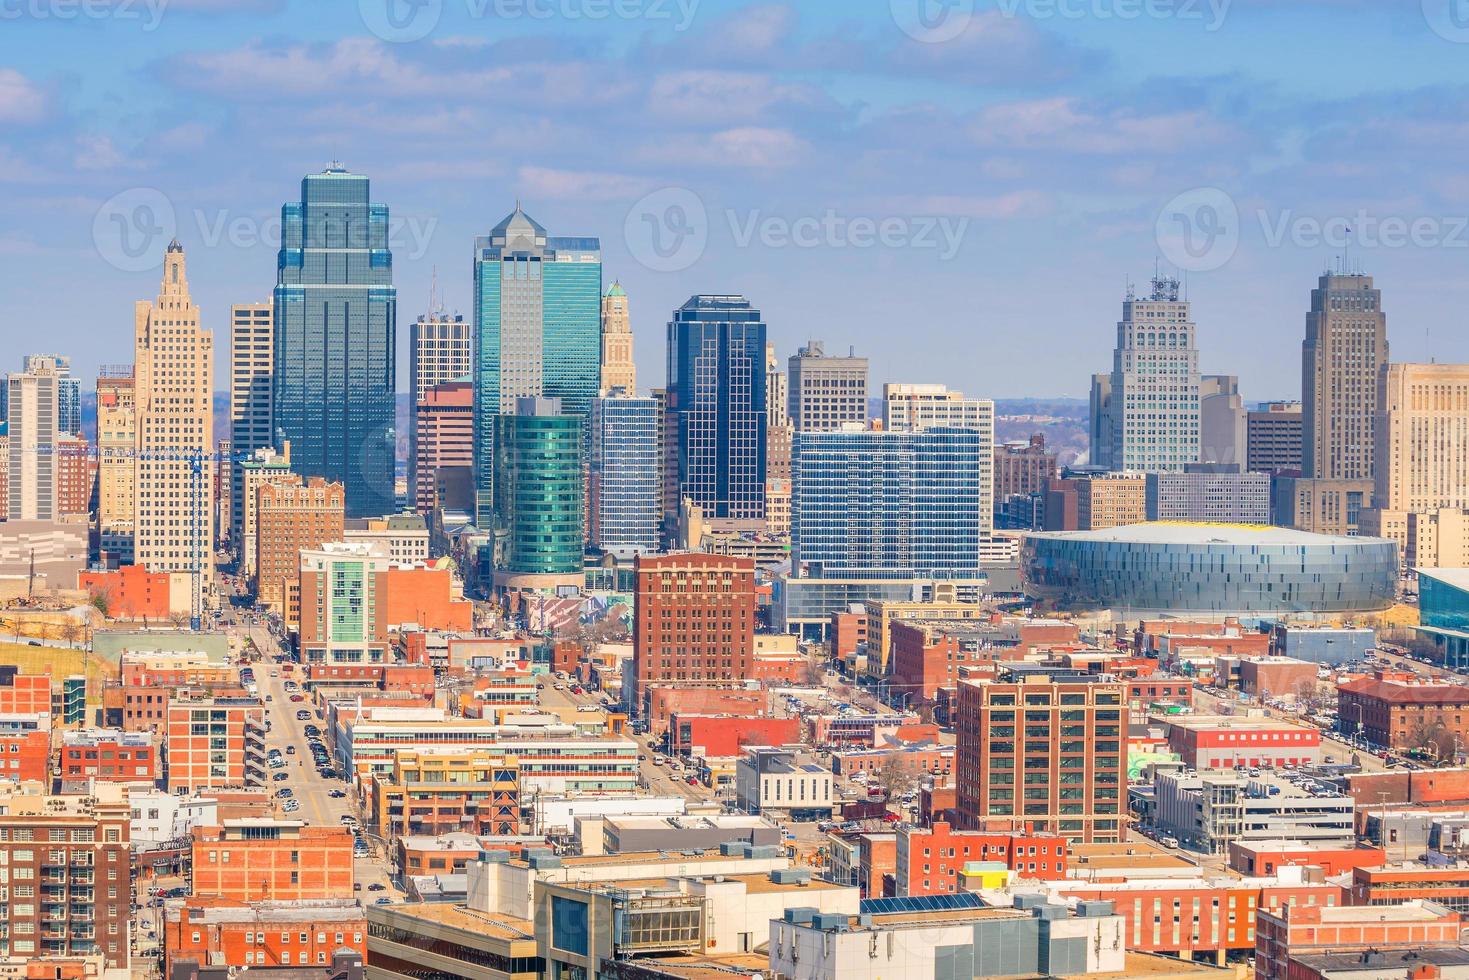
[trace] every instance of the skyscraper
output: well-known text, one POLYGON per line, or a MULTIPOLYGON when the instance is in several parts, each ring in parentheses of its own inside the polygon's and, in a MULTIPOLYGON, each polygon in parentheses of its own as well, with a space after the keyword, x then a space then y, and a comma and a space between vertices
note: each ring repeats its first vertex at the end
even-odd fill
POLYGON ((516 412, 516 400, 523 397, 557 398, 565 415, 585 419, 600 385, 601 317, 601 251, 597 238, 548 238, 544 229, 517 206, 515 210, 475 244, 474 274, 476 521, 483 529, 492 525, 495 417, 516 412))
POLYGON ((135 497, 135 459, 136 432, 135 381, 132 366, 103 367, 97 380, 97 447, 98 469, 97 520, 100 551, 122 563, 132 562, 135 497))
MULTIPOLYGON (((473 342, 472 327, 461 315, 436 312, 420 316, 410 327, 410 400, 408 482, 410 503, 422 510, 424 506, 424 488, 433 489, 434 472, 421 470, 421 461, 425 454, 419 442, 423 428, 420 424, 420 414, 433 389, 463 380, 468 381, 473 364, 473 342)), ((439 407, 444 407, 444 400, 440 397, 434 399, 439 407)), ((473 387, 470 383, 465 390, 472 393, 473 387)))
POLYGON ((26 355, 22 362, 22 372, 29 372, 37 365, 49 363, 57 373, 58 427, 62 434, 78 435, 82 433, 81 408, 81 379, 72 376, 70 370, 70 358, 62 355, 50 354, 26 355))
POLYGON ((259 449, 272 446, 272 384, 274 359, 272 303, 235 304, 231 309, 230 352, 230 438, 231 452, 229 489, 230 538, 237 548, 242 548, 244 499, 240 463, 259 449))
POLYGON ((757 530, 765 518, 766 443, 766 326, 760 314, 745 297, 736 295, 695 295, 675 311, 668 325, 667 405, 676 433, 679 494, 702 508, 708 521, 757 530))
POLYGON ((1275 472, 1300 469, 1303 456, 1302 407, 1300 402, 1274 402, 1261 405, 1247 414, 1247 470, 1254 472, 1275 472))
POLYGON ((389 212, 386 205, 371 203, 369 179, 334 165, 322 173, 303 177, 300 200, 282 207, 282 243, 278 258, 278 281, 273 295, 275 379, 273 389, 274 440, 290 440, 293 467, 301 474, 344 483, 348 516, 378 515, 394 511, 396 290, 392 283, 392 257, 389 245, 389 212))
POLYGON ((595 547, 609 551, 651 552, 658 550, 662 505, 659 405, 655 399, 628 396, 617 390, 594 399, 590 422, 590 486, 589 541, 595 547))
POLYGON ((428 389, 417 404, 414 419, 413 457, 409 468, 414 477, 409 489, 415 510, 426 516, 432 513, 437 501, 437 476, 440 469, 448 467, 468 468, 473 466, 473 383, 467 380, 445 382, 428 389))
POLYGON ((1303 348, 1303 475, 1309 479, 1368 481, 1374 480, 1374 422, 1378 407, 1378 380, 1389 355, 1385 313, 1381 310, 1381 291, 1374 288, 1371 276, 1356 274, 1323 274, 1312 293, 1303 348))
POLYGON ((792 557, 802 576, 819 579, 978 578, 993 526, 993 430, 934 428, 909 433, 856 430, 796 434, 793 458, 792 557))
POLYGON ((201 328, 199 312, 189 293, 183 248, 175 239, 166 249, 160 294, 155 302, 140 301, 135 304, 135 343, 136 463, 134 561, 154 572, 191 573, 192 607, 197 619, 212 575, 214 509, 211 490, 213 482, 213 334, 201 328))
POLYGON ((1239 392, 1239 385, 1237 376, 1210 375, 1202 377, 1200 389, 1200 463, 1233 466, 1243 471, 1247 460, 1247 412, 1239 392))
POLYGON ((1112 374, 1094 376, 1092 396, 1092 464, 1116 471, 1175 472, 1200 460, 1201 422, 1200 380, 1195 327, 1190 318, 1189 302, 1179 299, 1179 280, 1154 276, 1150 295, 1139 299, 1130 287, 1124 302, 1123 317, 1118 323, 1112 374))
POLYGON ((883 386, 883 428, 887 431, 914 431, 934 427, 973 428, 993 431, 994 403, 985 399, 967 398, 962 392, 951 391, 943 384, 889 384, 883 386))
POLYGON ((795 432, 816 432, 836 430, 849 423, 865 423, 867 419, 868 360, 854 356, 827 356, 822 341, 811 340, 789 359, 788 414, 795 432))
POLYGON ((9 375, 7 402, 8 444, 7 516, 10 521, 54 521, 58 515, 61 431, 59 424, 60 385, 63 375, 55 357, 26 357, 24 370, 9 375))
POLYGON ((616 280, 602 298, 601 335, 601 390, 607 392, 621 388, 630 396, 636 396, 636 371, 633 350, 633 340, 626 291, 616 280))
POLYGON ((564 413, 557 398, 518 398, 515 414, 501 413, 495 417, 493 512, 495 518, 494 579, 496 589, 541 592, 584 583, 582 448, 581 441, 585 420, 581 416, 564 413))

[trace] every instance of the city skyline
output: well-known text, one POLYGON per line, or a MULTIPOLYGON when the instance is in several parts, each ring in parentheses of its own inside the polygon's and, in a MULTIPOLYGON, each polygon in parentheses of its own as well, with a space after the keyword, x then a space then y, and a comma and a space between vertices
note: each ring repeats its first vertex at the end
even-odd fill
POLYGON ((639 364, 656 368, 661 314, 695 291, 759 294, 781 354, 794 350, 813 317, 839 317, 875 366, 873 384, 932 380, 979 393, 969 375, 993 364, 991 397, 1085 395, 1085 379, 1109 353, 1109 308, 1139 265, 1173 251, 1158 241, 1157 220, 1176 196, 1218 186, 1240 213, 1238 246, 1223 267, 1188 271, 1202 349, 1219 348, 1210 370, 1240 377, 1247 402, 1293 397, 1299 384, 1286 364, 1305 307, 1300 285, 1347 251, 1393 293, 1403 359, 1469 361, 1469 340, 1454 330, 1458 295, 1454 217, 1465 210, 1464 187, 1447 165, 1463 137, 1451 129, 1462 48, 1435 33, 1415 6, 1233 3, 1223 23, 1141 18, 1125 23, 978 12, 957 39, 926 45, 905 34, 880 3, 869 13, 705 1, 684 31, 662 21, 472 20, 455 4, 421 42, 393 43, 374 36, 352 4, 279 36, 298 3, 172 3, 137 54, 120 45, 147 25, 118 19, 79 25, 23 19, 6 23, 21 38, 0 99, 8 130, 0 179, 22 192, 3 244, 17 273, 16 309, 63 324, 53 346, 75 352, 77 377, 126 358, 109 336, 86 348, 78 324, 107 323, 150 279, 130 253, 109 251, 137 205, 167 206, 181 241, 196 258, 200 308, 214 322, 270 283, 273 213, 281 184, 336 159, 377 181, 376 194, 402 216, 394 249, 405 317, 424 313, 435 266, 448 310, 470 311, 462 249, 519 195, 543 223, 601 236, 608 273, 630 292, 639 364), (823 219, 829 209, 839 218, 969 218, 960 249, 946 262, 940 249, 770 246, 771 220, 823 219), (688 268, 663 272, 639 261, 624 234, 635 205, 651 193, 688 189, 708 212, 708 246, 688 268), (354 81, 379 111, 371 127, 302 128, 337 104, 354 81), (1346 84, 1312 51, 1283 53, 1288 36, 1316 36, 1373 79, 1346 84), (1386 220, 1436 220, 1438 245, 1382 245, 1386 220), (58 298, 53 267, 65 255, 86 263, 91 289, 58 298), (221 134, 237 128, 257 134, 267 166, 246 168, 221 134), (933 365, 937 351, 971 336, 996 341, 987 357, 933 365), (452 131, 465 142, 451 160, 425 159, 418 145, 452 131), (1055 371, 1044 370, 1018 338, 1055 339, 1055 371), (1350 249, 1310 230, 1337 218, 1353 229, 1350 249), (74 44, 71 82, 52 65, 59 44, 74 44), (484 79, 519 78, 493 100, 480 97, 484 79), (1422 157, 1422 180, 1403 183, 1403 157, 1422 157), (290 83, 300 74, 341 79, 321 88, 290 83), (1381 118, 1359 142, 1346 122, 1381 118), (903 285, 874 293, 853 286, 879 278, 903 285), (543 133, 530 124, 553 113, 562 130, 543 133), (919 345, 896 322, 928 324, 919 345), (898 153, 923 161, 917 173, 892 164, 898 153), (474 126, 487 112, 505 114, 509 125, 474 126), (1048 292, 1063 267, 1068 288, 1048 292), (605 128, 619 114, 638 123, 605 128), (562 85, 526 84, 551 75, 562 85))

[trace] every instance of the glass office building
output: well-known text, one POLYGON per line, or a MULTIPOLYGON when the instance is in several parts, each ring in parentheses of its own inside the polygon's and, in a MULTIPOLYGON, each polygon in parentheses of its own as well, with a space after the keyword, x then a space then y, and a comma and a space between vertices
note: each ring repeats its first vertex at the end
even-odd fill
POLYGON ((765 519, 766 441, 766 325, 759 312, 745 297, 736 295, 695 295, 675 311, 668 325, 666 405, 677 446, 677 482, 681 496, 688 497, 711 520, 758 523, 765 519))
POLYGON ((793 445, 792 536, 794 564, 799 576, 817 579, 889 579, 896 578, 969 579, 981 576, 982 553, 992 534, 992 445, 987 434, 972 429, 934 428, 911 432, 860 431, 796 432, 793 445))
POLYGON ((590 489, 589 540, 593 547, 616 553, 652 552, 659 549, 661 510, 659 404, 657 399, 614 395, 593 399, 590 422, 590 489))
POLYGON ((1445 666, 1454 669, 1469 668, 1469 569, 1457 568, 1417 568, 1420 616, 1419 634, 1435 644, 1445 666))
POLYGON ((557 399, 520 398, 514 414, 498 414, 495 419, 493 494, 494 532, 494 580, 497 589, 546 590, 580 586, 584 579, 582 449, 583 417, 565 413, 557 399))
POLYGON ((305 477, 319 477, 344 484, 347 517, 389 514, 396 510, 394 485, 396 450, 395 411, 396 290, 393 285, 388 206, 371 202, 368 178, 335 166, 302 180, 301 200, 283 205, 277 283, 273 295, 274 327, 273 437, 277 445, 290 441, 293 470, 305 477))
POLYGON ((488 528, 492 522, 495 418, 515 412, 519 397, 559 398, 562 412, 585 420, 600 384, 602 270, 600 244, 597 238, 553 238, 518 207, 485 236, 476 239, 474 266, 474 336, 476 524, 488 528))
POLYGON ((1099 531, 1028 534, 1023 541, 1021 567, 1026 594, 1064 608, 1108 608, 1136 615, 1153 612, 1182 612, 1230 615, 1340 613, 1383 609, 1395 602, 1398 566, 1397 544, 1385 539, 1321 535, 1277 527, 1219 524, 1139 524, 1099 531))

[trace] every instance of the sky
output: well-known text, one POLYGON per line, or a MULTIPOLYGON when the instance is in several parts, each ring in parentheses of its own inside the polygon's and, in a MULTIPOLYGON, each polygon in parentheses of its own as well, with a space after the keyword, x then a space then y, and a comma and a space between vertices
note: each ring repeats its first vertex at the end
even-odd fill
POLYGON ((373 197, 391 208, 401 359, 411 320, 428 309, 434 273, 444 308, 469 314, 473 244, 519 202, 551 235, 601 238, 606 283, 620 279, 629 295, 641 387, 661 385, 668 314, 692 293, 744 293, 762 312, 782 356, 811 338, 870 357, 873 382, 944 382, 975 397, 1085 396, 1091 373, 1109 370, 1124 291, 1160 270, 1185 278, 1206 373, 1238 374, 1246 401, 1300 397, 1300 344, 1315 278, 1340 264, 1371 274, 1382 291, 1394 361, 1469 361, 1469 172, 1469 14, 1457 0, 629 0, 0 0, 0 265, 9 353, 67 353, 82 376, 131 360, 133 302, 157 296, 163 248, 174 234, 186 248, 191 286, 225 364, 228 305, 270 297, 281 204, 299 196, 300 178, 335 162, 372 178, 373 197))

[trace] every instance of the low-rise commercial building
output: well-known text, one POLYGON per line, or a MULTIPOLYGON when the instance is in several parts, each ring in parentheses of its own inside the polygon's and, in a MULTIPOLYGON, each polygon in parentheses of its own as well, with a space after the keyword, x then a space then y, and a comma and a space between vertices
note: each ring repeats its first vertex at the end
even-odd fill
POLYGON ((60 752, 59 775, 66 781, 90 779, 112 782, 153 784, 162 776, 162 769, 153 738, 147 733, 102 729, 63 732, 60 752))
POLYGON ((807 820, 829 818, 833 809, 832 777, 830 772, 814 762, 799 758, 795 750, 784 748, 754 747, 737 763, 735 787, 737 808, 749 813, 778 813, 787 815, 791 820, 807 820))
POLYGON ((310 900, 245 902, 225 899, 193 897, 169 901, 165 906, 163 940, 165 977, 177 960, 190 959, 216 966, 250 969, 261 967, 327 965, 338 951, 348 949, 365 956, 367 948, 367 922, 364 908, 352 898, 310 900))
POLYGON ((192 888, 194 896, 230 899, 243 902, 290 902, 353 897, 353 835, 344 827, 308 827, 300 821, 246 818, 225 821, 220 825, 193 829, 191 845, 192 888))
POLYGON ((1169 748, 1180 756, 1187 767, 1201 771, 1242 768, 1301 766, 1319 763, 1322 759, 1320 730, 1267 717, 1211 716, 1192 715, 1169 717, 1169 748))
POLYGON ((1155 775, 1154 792, 1157 828, 1191 847, 1210 853, 1226 854, 1231 843, 1271 840, 1287 837, 1309 843, 1347 847, 1355 841, 1355 804, 1351 797, 1335 793, 1323 784, 1307 781, 1290 781, 1270 773, 1252 777, 1235 770, 1220 772, 1160 772, 1155 775))
POLYGON ((946 821, 935 821, 929 829, 903 825, 896 831, 896 894, 900 896, 951 894, 965 890, 962 885, 967 867, 983 863, 997 863, 1021 879, 1056 880, 1066 877, 1068 845, 1065 839, 1057 835, 1023 831, 1018 833, 954 830, 946 821))
POLYGON ((455 750, 427 750, 405 749, 395 753, 390 774, 373 774, 367 781, 368 811, 378 834, 391 840, 408 835, 437 835, 460 830, 477 835, 519 834, 521 821, 518 759, 512 754, 471 749, 455 750))
POLYGON ((1462 924, 1460 915, 1433 902, 1410 901, 1399 904, 1368 907, 1318 907, 1293 905, 1274 910, 1261 910, 1257 917, 1256 968, 1257 980, 1286 980, 1294 975, 1290 968, 1291 960, 1302 955, 1374 950, 1409 949, 1457 945, 1462 924))
POLYGON ((1469 743, 1469 685, 1442 681, 1423 681, 1407 675, 1378 671, 1371 676, 1348 681, 1337 685, 1338 719, 1344 731, 1360 735, 1371 743, 1400 751, 1420 750, 1441 758, 1449 758, 1469 743))

